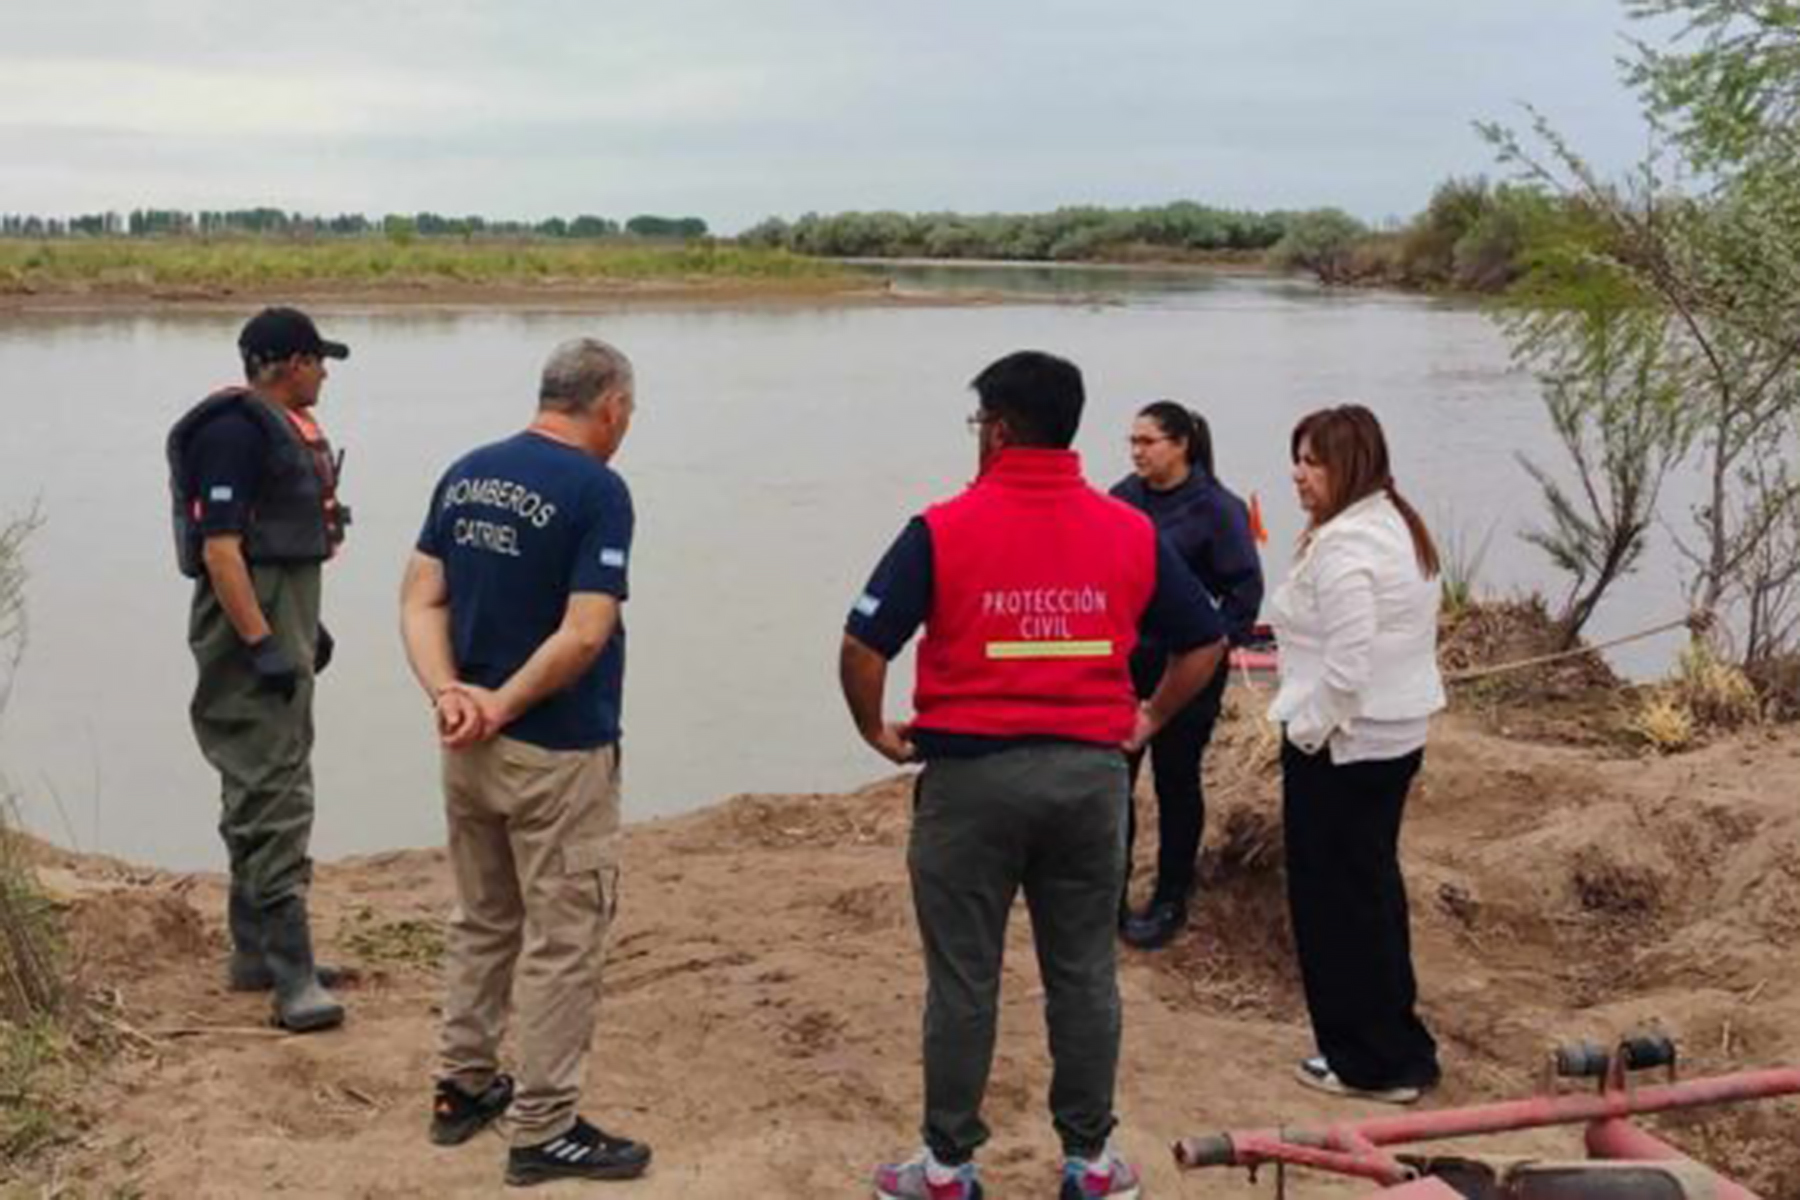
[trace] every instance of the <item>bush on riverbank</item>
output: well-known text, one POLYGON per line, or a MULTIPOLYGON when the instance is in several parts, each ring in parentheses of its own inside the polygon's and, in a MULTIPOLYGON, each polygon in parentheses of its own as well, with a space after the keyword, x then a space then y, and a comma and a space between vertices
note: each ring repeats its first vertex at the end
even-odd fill
POLYGON ((1336 209, 1323 209, 1293 217, 1283 238, 1269 253, 1268 262, 1277 269, 1309 272, 1328 285, 1380 286, 1414 290, 1493 294, 1505 291, 1531 270, 1534 244, 1542 228, 1559 217, 1556 203, 1531 187, 1492 184, 1480 177, 1473 179, 1452 178, 1438 186, 1425 210, 1397 229, 1371 229, 1336 209))

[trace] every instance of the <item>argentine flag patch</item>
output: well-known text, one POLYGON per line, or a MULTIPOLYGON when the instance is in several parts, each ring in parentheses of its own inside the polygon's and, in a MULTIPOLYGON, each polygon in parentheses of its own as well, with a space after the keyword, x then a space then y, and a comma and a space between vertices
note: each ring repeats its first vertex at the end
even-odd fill
POLYGON ((627 559, 626 553, 623 549, 607 547, 600 550, 599 561, 602 566, 615 569, 624 569, 627 559))
POLYGON ((217 503, 231 502, 234 498, 234 489, 228 485, 220 485, 210 488, 208 495, 209 501, 217 503))
POLYGON ((855 612, 866 618, 873 618, 881 606, 881 599, 871 594, 865 592, 858 597, 853 606, 855 612))

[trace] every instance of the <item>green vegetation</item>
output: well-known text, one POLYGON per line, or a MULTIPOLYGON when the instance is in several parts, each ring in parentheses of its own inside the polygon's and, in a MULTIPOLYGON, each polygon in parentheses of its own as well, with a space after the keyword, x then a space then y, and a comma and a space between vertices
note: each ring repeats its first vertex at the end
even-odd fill
POLYGON ((1327 208, 1298 215, 1290 223, 1282 238, 1269 252, 1269 262, 1280 269, 1309 271, 1327 285, 1353 282, 1359 274, 1352 259, 1360 240, 1367 232, 1362 223, 1339 209, 1327 208))
POLYGON ((799 254, 820 256, 1003 260, 1057 262, 1111 261, 1267 250, 1280 240, 1286 228, 1286 214, 1232 211, 1184 201, 1156 207, 1115 209, 1092 206, 1066 207, 1048 213, 963 215, 955 213, 846 212, 833 215, 807 214, 793 222, 773 216, 739 236, 741 244, 786 249, 799 254))
POLYGON ((808 214, 793 222, 774 216, 739 235, 738 244, 785 249, 797 254, 830 257, 1067 262, 1218 261, 1265 262, 1274 269, 1312 273, 1323 283, 1498 293, 1528 272, 1531 226, 1552 216, 1558 204, 1541 189, 1530 185, 1494 185, 1479 179, 1451 179, 1439 187, 1426 210, 1399 231, 1375 231, 1340 209, 1258 212, 1219 209, 1188 201, 1143 208, 1064 207, 1048 213, 964 215, 953 213, 848 212, 830 215, 808 214))
POLYGON ((1476 604, 1481 577, 1498 523, 1494 520, 1478 532, 1458 518, 1454 512, 1447 510, 1432 524, 1440 556, 1440 609, 1446 619, 1454 619, 1476 604))
POLYGON ((386 237, 308 241, 282 238, 72 238, 34 242, 0 239, 0 292, 18 292, 78 285, 97 287, 242 287, 348 284, 426 285, 597 284, 671 280, 775 282, 827 281, 843 275, 836 267, 780 251, 695 241, 680 244, 436 239, 401 234, 386 237))
MULTIPOLYGON (((72 1032, 74 1010, 54 911, 40 888, 23 839, 15 832, 9 796, 0 787, 0 1164, 16 1163, 64 1135, 70 1126, 68 1093, 75 1060, 72 1032)), ((21 547, 36 522, 36 514, 0 524, 0 709, 26 642, 21 547)))
POLYGON ((1425 210, 1398 230, 1372 230, 1340 210, 1327 208, 1291 216, 1285 236, 1270 252, 1269 263, 1278 269, 1311 272, 1323 283, 1482 294, 1502 293, 1531 270, 1533 228, 1566 217, 1561 205, 1541 189, 1527 185, 1494 185, 1484 178, 1452 179, 1438 186, 1425 210))
MULTIPOLYGON (((1533 372, 1568 468, 1562 472, 1520 453, 1520 461, 1539 487, 1550 521, 1523 534, 1570 578, 1569 590, 1556 617, 1562 648, 1572 648, 1610 586, 1633 570, 1646 545, 1664 480, 1687 451, 1688 432, 1681 413, 1681 388, 1672 368, 1672 329, 1668 318, 1620 273, 1586 257, 1572 261, 1546 248, 1537 272, 1516 299, 1496 311, 1518 362, 1533 372)), ((1579 239, 1568 248, 1579 253, 1579 239)))
MULTIPOLYGON (((1640 487, 1632 522, 1652 520, 1657 456, 1676 452, 1699 468, 1706 491, 1676 543, 1688 566, 1689 596, 1753 678, 1771 678, 1800 651, 1800 125, 1800 9, 1789 0, 1626 0, 1636 18, 1678 18, 1679 35, 1668 49, 1641 45, 1627 72, 1661 141, 1623 182, 1606 181, 1540 116, 1528 138, 1498 126, 1483 127, 1502 157, 1566 219, 1537 227, 1526 239, 1535 267, 1515 293, 1511 325, 1516 344, 1529 349, 1535 332, 1556 330, 1564 372, 1576 394, 1564 440, 1584 489, 1596 478, 1577 450, 1591 440, 1605 449, 1598 476, 1610 482, 1611 499, 1588 493, 1588 516, 1626 513, 1622 488, 1640 487), (1631 441, 1642 438, 1652 457, 1644 461, 1631 441)), ((1594 546, 1600 528, 1577 529, 1572 508, 1548 490, 1555 530, 1543 543, 1581 585, 1602 564, 1558 552, 1569 533, 1594 546)), ((1631 522, 1619 522, 1605 540, 1619 542, 1631 522)), ((1560 400, 1548 391, 1555 420, 1560 400)))
POLYGON ((381 921, 371 907, 363 906, 354 913, 350 928, 343 936, 343 942, 357 959, 372 964, 396 964, 434 968, 441 965, 445 949, 444 927, 441 920, 404 919, 395 921, 381 921))

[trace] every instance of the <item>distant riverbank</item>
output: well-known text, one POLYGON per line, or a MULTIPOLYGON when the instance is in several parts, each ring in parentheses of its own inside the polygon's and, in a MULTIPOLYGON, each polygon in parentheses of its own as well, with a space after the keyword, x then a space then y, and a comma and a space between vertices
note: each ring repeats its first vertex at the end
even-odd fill
POLYGON ((72 239, 52 241, 0 241, 0 309, 154 302, 187 303, 285 297, 393 303, 521 303, 646 296, 826 296, 883 291, 881 283, 837 264, 781 251, 699 242, 680 244, 599 243, 577 244, 531 241, 368 240, 300 241, 168 239, 72 239))
POLYGON ((1257 255, 1210 253, 1057 264, 1017 260, 948 260, 921 258, 816 258, 787 251, 712 245, 646 247, 541 243, 384 246, 347 243, 220 243, 172 239, 166 242, 98 241, 0 244, 0 312, 123 311, 167 309, 236 311, 260 303, 299 303, 326 308, 553 311, 632 304, 719 305, 956 305, 1101 302, 1148 280, 1275 275, 1257 255))

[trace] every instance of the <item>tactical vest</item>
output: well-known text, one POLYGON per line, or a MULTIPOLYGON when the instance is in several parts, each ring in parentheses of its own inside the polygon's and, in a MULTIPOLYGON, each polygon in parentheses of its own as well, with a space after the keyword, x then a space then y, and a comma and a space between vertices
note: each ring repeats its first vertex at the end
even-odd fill
POLYGON ((232 386, 209 395, 177 422, 166 439, 177 562, 182 574, 195 579, 205 575, 200 527, 200 497, 191 493, 185 459, 188 442, 205 423, 234 408, 253 419, 261 430, 267 448, 257 495, 253 497, 243 538, 243 552, 248 563, 319 562, 330 558, 344 537, 351 513, 336 499, 338 463, 318 426, 305 416, 256 399, 247 389, 232 386))
POLYGON ((968 491, 924 513, 931 537, 933 593, 926 631, 918 652, 915 696, 916 728, 941 732, 1002 737, 1050 737, 1112 745, 1126 740, 1133 728, 1137 708, 1127 662, 1156 582, 1156 533, 1147 516, 1088 487, 1072 451, 1005 449, 968 491))

